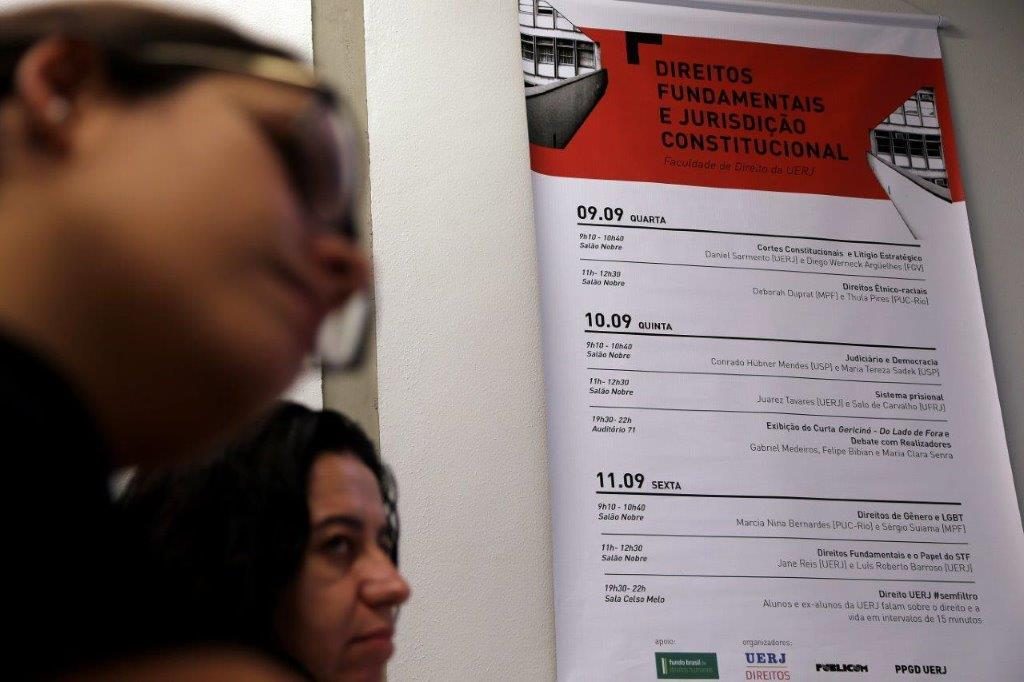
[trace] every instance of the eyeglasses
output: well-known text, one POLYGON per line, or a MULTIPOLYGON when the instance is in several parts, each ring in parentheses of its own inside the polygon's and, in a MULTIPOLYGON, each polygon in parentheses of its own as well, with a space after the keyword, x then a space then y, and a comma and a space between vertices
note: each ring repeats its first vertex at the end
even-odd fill
POLYGON ((359 135, 346 101, 304 65, 288 58, 262 53, 197 44, 159 42, 131 50, 130 57, 140 63, 159 66, 196 68, 248 76, 307 90, 315 94, 314 100, 287 128, 271 131, 273 141, 298 195, 313 222, 354 238, 357 230, 354 215, 355 200, 363 181, 359 161, 359 135))
MULTIPOLYGON (((315 95, 309 106, 285 127, 267 131, 295 190, 313 224, 354 240, 358 237, 355 209, 357 196, 363 183, 359 159, 359 135, 346 102, 307 67, 288 58, 221 47, 186 43, 152 43, 133 50, 128 56, 139 63, 157 66, 194 68, 243 75, 308 90, 315 95)), ((366 292, 357 292, 338 310, 328 316, 322 326, 313 363, 326 371, 350 370, 361 365, 372 318, 370 300, 366 292)))

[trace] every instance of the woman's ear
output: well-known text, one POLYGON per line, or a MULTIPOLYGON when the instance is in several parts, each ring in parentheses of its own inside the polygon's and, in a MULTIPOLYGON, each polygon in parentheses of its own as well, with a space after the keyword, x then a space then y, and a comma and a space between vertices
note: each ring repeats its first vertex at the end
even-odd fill
POLYGON ((36 140, 52 152, 63 153, 70 148, 72 133, 83 92, 98 80, 101 63, 96 49, 87 43, 55 35, 39 41, 25 52, 16 67, 14 83, 15 95, 23 108, 28 127, 36 140))

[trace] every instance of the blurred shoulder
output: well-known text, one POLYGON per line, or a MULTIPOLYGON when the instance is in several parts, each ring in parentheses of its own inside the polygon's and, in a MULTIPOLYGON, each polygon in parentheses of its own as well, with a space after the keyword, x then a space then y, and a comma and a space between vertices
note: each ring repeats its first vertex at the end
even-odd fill
POLYGON ((193 682, 221 682, 225 680, 245 680, 249 682, 301 682, 301 677, 269 659, 258 654, 244 650, 212 648, 194 648, 161 654, 127 659, 62 677, 60 681, 96 682, 116 679, 135 682, 167 682, 173 680, 193 682))

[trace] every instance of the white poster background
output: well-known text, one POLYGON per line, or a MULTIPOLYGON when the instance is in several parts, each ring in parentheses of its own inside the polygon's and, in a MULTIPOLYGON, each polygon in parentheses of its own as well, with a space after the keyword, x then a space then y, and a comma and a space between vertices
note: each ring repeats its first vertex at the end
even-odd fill
MULTIPOLYGON (((558 678, 568 680, 659 680, 656 655, 714 654, 721 679, 1024 680, 1024 579, 1024 537, 1017 511, 964 204, 930 199, 893 201, 548 176, 534 172, 534 192, 541 281, 553 505, 558 678), (706 252, 756 253, 757 237, 649 232, 631 234, 611 256, 583 249, 581 232, 596 233, 595 243, 618 231, 577 224, 577 206, 626 207, 632 213, 660 215, 677 228, 728 224, 730 231, 920 244, 928 305, 861 305, 751 293, 756 288, 784 291, 824 287, 799 273, 707 268, 706 252), (809 369, 812 363, 840 363, 850 354, 893 355, 893 351, 716 339, 680 339, 586 334, 587 313, 629 313, 635 328, 640 321, 668 321, 684 333, 754 338, 855 339, 860 343, 936 348, 932 351, 899 350, 901 357, 938 360, 942 378, 918 377, 918 386, 885 383, 907 376, 878 376, 878 383, 809 369), (764 399, 833 397, 867 406, 849 420, 785 415, 829 410, 787 406, 766 420, 804 425, 864 425, 948 432, 954 459, 851 456, 849 434, 765 432, 764 399), (880 407, 877 392, 941 392, 945 412, 922 414, 880 407), (585 270, 612 272, 625 286, 585 285, 585 270), (819 448, 817 455, 754 452, 758 445, 819 448), (656 480, 680 483, 684 497, 649 495, 656 480), (625 473, 644 473, 648 496, 634 496, 625 473), (736 368, 760 359, 788 362, 799 369, 736 368), (857 559, 857 551, 901 554, 904 559, 857 559), (633 433, 599 432, 602 418, 633 433), (616 342, 629 357, 601 356, 616 342)), ((557 6, 575 25, 931 58, 940 56, 935 27, 884 26, 874 22, 738 14, 649 3, 569 0, 557 6)), ((913 194, 904 177, 875 167, 894 200, 913 194)), ((779 246, 807 246, 807 241, 775 239, 779 246)), ((865 249, 899 254, 899 247, 874 246, 865 249)))

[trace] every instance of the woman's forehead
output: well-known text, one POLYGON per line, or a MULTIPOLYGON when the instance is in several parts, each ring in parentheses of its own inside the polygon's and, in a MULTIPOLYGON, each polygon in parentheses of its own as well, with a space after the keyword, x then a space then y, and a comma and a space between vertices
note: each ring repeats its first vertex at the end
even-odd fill
POLYGON ((314 525, 333 516, 354 515, 368 523, 375 523, 383 519, 385 514, 378 482, 372 471, 352 453, 324 453, 317 458, 310 471, 308 495, 311 521, 314 525))

